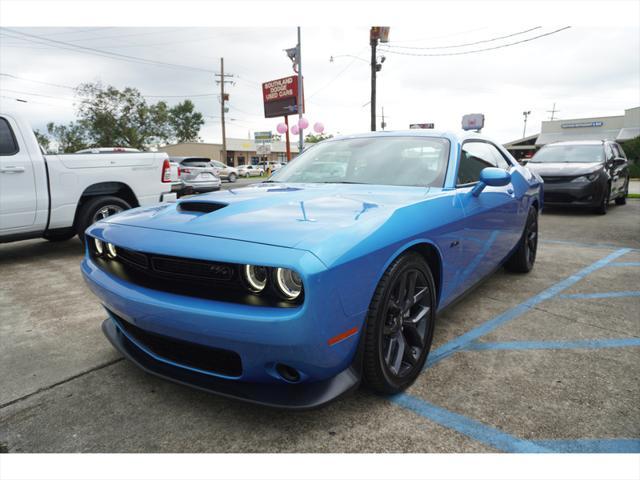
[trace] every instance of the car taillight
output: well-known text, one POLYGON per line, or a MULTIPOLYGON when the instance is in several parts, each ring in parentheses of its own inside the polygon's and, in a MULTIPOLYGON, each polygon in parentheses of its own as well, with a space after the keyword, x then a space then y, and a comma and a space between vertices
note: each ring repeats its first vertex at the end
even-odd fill
POLYGON ((171 168, 170 163, 168 159, 165 159, 163 165, 162 170, 162 174, 161 179, 163 183, 170 183, 171 181, 171 168))
POLYGON ((180 167, 177 167, 177 174, 179 178, 181 174, 181 171, 180 167))

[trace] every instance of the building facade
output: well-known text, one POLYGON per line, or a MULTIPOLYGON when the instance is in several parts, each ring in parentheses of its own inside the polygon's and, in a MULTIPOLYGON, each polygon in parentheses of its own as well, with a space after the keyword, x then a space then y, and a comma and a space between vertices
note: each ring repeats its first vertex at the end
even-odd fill
MULTIPOLYGON (((242 165, 256 165, 261 162, 267 161, 285 163, 287 162, 286 147, 285 142, 279 141, 270 143, 270 152, 266 154, 262 153, 258 153, 258 148, 255 141, 251 139, 247 139, 227 138, 227 153, 226 164, 235 167, 242 165)), ((216 143, 205 143, 187 142, 173 145, 168 145, 160 148, 157 150, 165 152, 171 156, 193 156, 209 158, 213 160, 222 161, 222 144, 216 143)), ((290 142, 290 148, 292 160, 298 153, 298 146, 296 142, 290 142)))
POLYGON ((591 140, 612 140, 622 143, 640 136, 640 106, 624 110, 624 115, 617 116, 595 117, 546 121, 542 121, 540 133, 504 144, 505 148, 517 159, 528 158, 534 154, 538 149, 547 144, 564 141, 591 140))

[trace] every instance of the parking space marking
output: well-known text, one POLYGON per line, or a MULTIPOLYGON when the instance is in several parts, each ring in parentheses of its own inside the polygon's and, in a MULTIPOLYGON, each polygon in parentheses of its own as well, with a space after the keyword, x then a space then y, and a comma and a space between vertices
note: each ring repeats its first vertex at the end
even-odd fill
POLYGON ((627 248, 621 248, 603 258, 584 268, 575 274, 553 285, 547 289, 488 321, 436 349, 430 356, 431 357, 427 363, 426 368, 433 366, 445 358, 462 349, 467 345, 528 311, 533 307, 557 295, 562 291, 567 289, 580 281, 590 274, 602 268, 616 259, 630 252, 633 249, 627 248))
POLYGON ((552 349, 596 349, 611 348, 640 347, 640 338, 615 338, 611 339, 601 339, 570 341, 520 341, 498 342, 475 342, 468 345, 465 350, 529 350, 552 349))
POLYGON ((640 267, 640 262, 613 262, 608 266, 613 267, 640 267))
POLYGON ((564 294, 560 295, 559 294, 559 298, 574 299, 593 299, 608 298, 631 297, 635 297, 640 296, 640 291, 620 291, 616 292, 590 293, 564 294))
MULTIPOLYGON (((637 450, 640 439, 602 439, 548 440, 530 441, 518 438, 466 416, 448 410, 406 393, 402 393, 390 397, 390 401, 419 415, 443 426, 457 431, 473 439, 506 452, 515 452, 530 453, 556 451, 561 452, 596 452, 601 451, 624 452, 631 448, 637 450)), ((640 346, 640 339, 635 338, 574 341, 480 343, 475 341, 547 300, 560 296, 560 292, 564 291, 598 270, 608 266, 615 260, 635 249, 617 247, 615 251, 516 306, 461 335, 438 348, 430 355, 425 368, 429 368, 457 352, 473 349, 479 350, 486 349, 481 345, 493 345, 494 349, 508 349, 499 347, 517 344, 521 349, 546 348, 604 348, 640 346)), ((574 242, 560 242, 576 246, 574 242)))
POLYGON ((450 411, 408 394, 403 393, 390 397, 393 402, 421 416, 448 428, 455 430, 471 438, 506 452, 517 453, 538 453, 551 452, 548 448, 531 441, 520 439, 493 427, 489 426, 465 416, 450 411))
MULTIPOLYGON (((617 249, 621 248, 620 245, 609 244, 605 243, 587 243, 570 241, 547 239, 541 239, 539 243, 546 244, 552 244, 565 245, 569 246, 590 248, 611 249, 617 249)), ((640 251, 640 249, 634 248, 630 248, 630 251, 640 251)))
POLYGON ((567 453, 640 453, 640 439, 628 439, 564 439, 542 440, 536 440, 535 443, 555 451, 567 453))

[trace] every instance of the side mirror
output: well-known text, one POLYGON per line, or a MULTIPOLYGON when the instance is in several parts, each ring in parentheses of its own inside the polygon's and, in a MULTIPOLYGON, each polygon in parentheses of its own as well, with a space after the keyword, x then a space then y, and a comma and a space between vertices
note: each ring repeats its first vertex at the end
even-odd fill
POLYGON ((615 157, 613 161, 613 165, 618 166, 624 165, 626 163, 626 159, 622 157, 615 157))
POLYGON ((480 173, 480 177, 479 181, 471 191, 472 195, 477 196, 483 191, 486 186, 492 186, 496 187, 508 185, 511 180, 511 176, 509 172, 500 168, 492 167, 486 167, 480 173))

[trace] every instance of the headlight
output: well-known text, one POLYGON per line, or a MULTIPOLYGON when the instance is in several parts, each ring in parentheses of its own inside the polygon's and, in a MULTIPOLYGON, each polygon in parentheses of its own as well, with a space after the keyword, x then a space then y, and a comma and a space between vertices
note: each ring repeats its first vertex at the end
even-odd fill
POLYGON ((94 246, 96 252, 99 256, 103 254, 104 250, 103 242, 99 239, 97 238, 93 238, 94 246))
POLYGON ((596 172, 586 175, 584 175, 574 178, 571 182, 579 183, 590 182, 594 181, 598 176, 600 172, 596 172))
POLYGON ((248 287, 250 290, 257 293, 263 291, 266 286, 267 282, 267 269, 261 266, 245 265, 243 269, 244 277, 248 287))
POLYGON ((277 268, 275 272, 276 285, 279 293, 287 300, 293 300, 299 297, 302 291, 302 282, 300 276, 295 272, 291 270, 283 268, 277 268))
POLYGON ((115 245, 111 244, 112 243, 107 243, 106 245, 108 256, 115 259, 117 254, 115 245))

